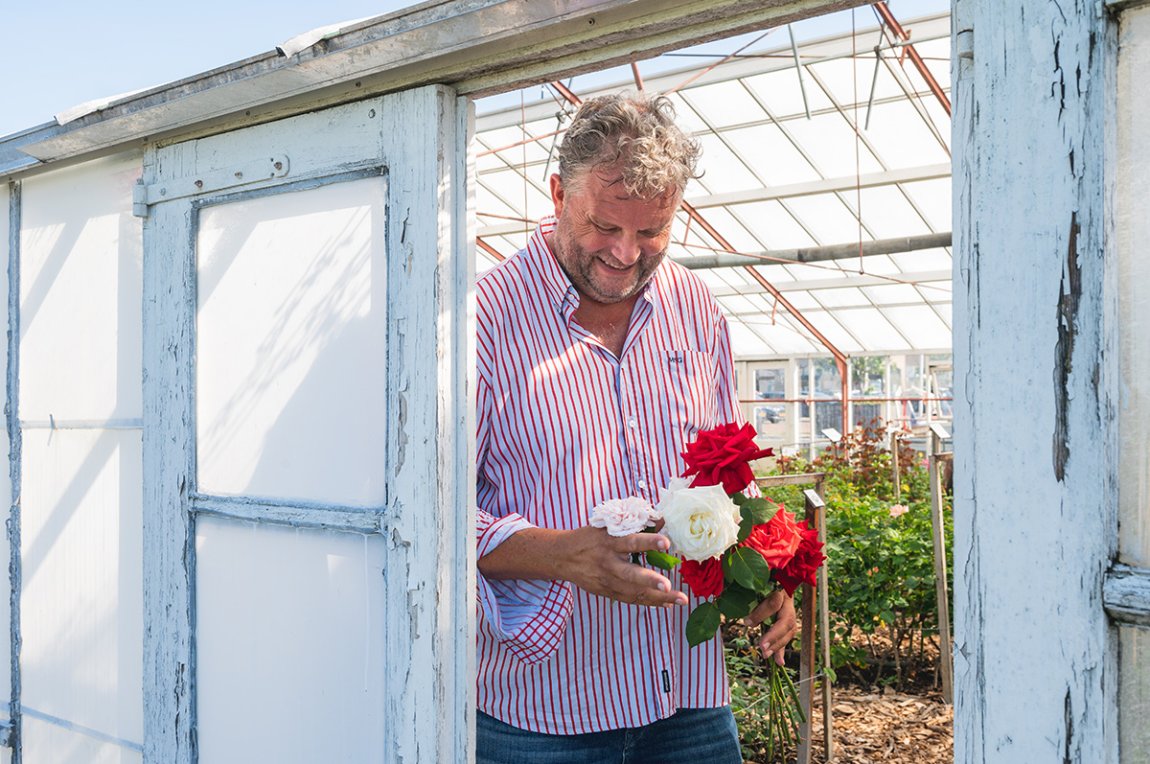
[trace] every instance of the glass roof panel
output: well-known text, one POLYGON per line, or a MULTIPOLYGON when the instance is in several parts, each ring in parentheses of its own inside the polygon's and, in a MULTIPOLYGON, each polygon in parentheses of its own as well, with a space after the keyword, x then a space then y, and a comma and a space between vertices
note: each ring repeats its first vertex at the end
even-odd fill
MULTIPOLYGON (((813 311, 804 311, 803 315, 833 344, 841 351, 848 354, 852 354, 863 350, 863 346, 855 338, 832 313, 825 311, 811 310, 813 311)), ((818 351, 826 351, 820 345, 818 351)))
POLYGON ((883 286, 863 287, 862 291, 871 301, 880 306, 913 303, 921 303, 922 295, 914 286, 907 284, 892 284, 883 286))
POLYGON ((712 131, 707 124, 699 115, 691 104, 685 101, 681 93, 676 92, 669 95, 675 107, 676 121, 684 131, 694 135, 703 134, 708 134, 712 131))
POLYGON ((814 309, 820 309, 820 305, 811 292, 805 290, 785 291, 784 294, 785 298, 798 310, 803 311, 814 309))
MULTIPOLYGON (((906 196, 895 186, 877 186, 860 190, 862 216, 867 227, 876 238, 897 238, 927 234, 932 232, 908 201, 906 196)), ((855 195, 847 192, 842 198, 853 209, 855 205, 855 195)))
POLYGON ((745 165, 715 134, 700 136, 698 138, 703 150, 705 172, 697 183, 715 193, 721 193, 759 188, 763 185, 748 169, 745 165))
POLYGON ((768 186, 786 185, 816 180, 820 177, 817 171, 803 156, 776 124, 765 124, 725 132, 724 137, 751 165, 768 186))
POLYGON ((694 87, 681 91, 684 98, 708 122, 715 127, 720 128, 760 121, 766 118, 766 114, 755 100, 737 80, 733 80, 694 87))
POLYGON ((872 92, 871 84, 875 83, 873 95, 876 100, 902 96, 903 92, 896 81, 883 67, 879 67, 879 77, 874 79, 874 58, 873 50, 877 37, 869 36, 868 44, 864 48, 863 41, 859 39, 859 50, 866 53, 854 61, 849 57, 829 60, 811 64, 808 68, 821 82, 838 104, 851 111, 855 103, 860 104, 860 125, 864 119, 863 112, 872 92))
POLYGON ((885 312, 890 321, 910 340, 914 347, 919 349, 946 348, 951 346, 951 334, 949 328, 932 309, 926 306, 888 307, 885 312))
MULTIPOLYGON (((861 271, 865 274, 872 274, 898 276, 901 272, 889 255, 872 255, 863 258, 861 271)), ((859 259, 855 257, 840 261, 840 263, 856 272, 859 270, 859 259)))
POLYGON ((940 178, 931 180, 904 183, 900 185, 911 199, 922 214, 926 216, 929 223, 935 231, 943 232, 951 230, 952 205, 951 186, 951 178, 940 178))
POLYGON ((725 207, 717 207, 706 210, 705 215, 707 222, 720 232, 727 242, 739 252, 756 253, 763 249, 762 245, 725 207))
POLYGON ((922 272, 948 270, 952 268, 952 262, 949 250, 945 248, 933 248, 893 254, 889 257, 896 263, 902 272, 922 272))
POLYGON ((840 311, 837 315, 839 319, 862 343, 864 347, 885 350, 894 350, 911 349, 911 345, 907 340, 883 315, 880 311, 872 308, 859 308, 840 311))
MULTIPOLYGON (((850 177, 856 175, 856 163, 855 159, 856 139, 854 131, 843 117, 836 112, 814 116, 810 119, 792 120, 785 123, 786 129, 796 140, 824 177, 850 177)), ((860 144, 858 148, 859 156, 859 172, 866 174, 879 172, 884 168, 866 147, 860 144)))
POLYGON ((750 76, 744 78, 744 83, 761 103, 777 118, 806 113, 803 101, 803 89, 805 89, 808 106, 812 112, 833 108, 833 104, 822 90, 805 73, 803 86, 800 87, 797 71, 792 67, 750 76))
POLYGON ((800 225, 790 213, 786 211, 778 201, 772 200, 735 205, 730 208, 749 226, 756 238, 765 243, 768 249, 789 249, 813 246, 817 243, 800 225))
POLYGON ((869 129, 865 131, 866 138, 892 170, 950 162, 949 154, 912 104, 905 100, 876 104, 872 109, 869 129))
MULTIPOLYGON (((797 218, 811 231, 821 244, 837 244, 858 241, 860 233, 858 222, 853 213, 836 194, 818 194, 789 199, 786 204, 797 218)), ((862 237, 864 241, 872 239, 864 230, 862 237)))
POLYGON ((834 288, 818 290, 813 296, 824 308, 832 308, 862 306, 871 304, 860 289, 852 287, 834 288))

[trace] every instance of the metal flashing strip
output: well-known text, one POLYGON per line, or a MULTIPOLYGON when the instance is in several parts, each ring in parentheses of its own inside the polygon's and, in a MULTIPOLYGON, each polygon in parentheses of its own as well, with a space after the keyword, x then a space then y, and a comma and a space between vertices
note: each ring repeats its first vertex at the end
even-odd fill
POLYGON ((290 503, 277 500, 243 497, 227 497, 193 494, 190 499, 190 509, 196 515, 207 515, 248 522, 273 524, 290 527, 372 534, 380 534, 384 526, 382 507, 352 507, 305 502, 290 503))
POLYGON ((1107 572, 1103 586, 1103 604, 1108 614, 1116 621, 1123 624, 1150 628, 1150 569, 1138 568, 1122 564, 1116 564, 1107 572))
POLYGON ((22 710, 23 714, 66 730, 83 735, 98 741, 111 744, 141 753, 143 753, 143 743, 138 743, 111 735, 25 706, 22 710))
POLYGON ((19 420, 19 352, 21 332, 20 325, 20 236, 22 221, 22 202, 21 183, 10 183, 9 207, 8 314, 8 349, 6 379, 6 430, 9 441, 9 465, 11 490, 9 518, 6 524, 9 542, 10 624, 10 674, 11 682, 9 704, 11 727, 7 737, 12 749, 12 764, 22 764, 21 736, 21 679, 20 656, 21 652, 20 601, 22 567, 21 556, 21 485, 22 467, 21 458, 22 438, 19 420))
POLYGON ((583 0, 575 4, 559 0, 461 0, 457 2, 430 2, 353 26, 289 58, 273 51, 128 97, 65 125, 49 124, 13 139, 0 139, 0 176, 32 164, 76 158, 144 139, 186 138, 271 120, 369 96, 437 82, 456 85, 460 93, 492 92, 535 80, 566 75, 675 48, 691 42, 709 40, 818 13, 866 4, 860 0, 772 0, 751 4, 738 0, 712 0, 704 5, 688 0, 583 0))

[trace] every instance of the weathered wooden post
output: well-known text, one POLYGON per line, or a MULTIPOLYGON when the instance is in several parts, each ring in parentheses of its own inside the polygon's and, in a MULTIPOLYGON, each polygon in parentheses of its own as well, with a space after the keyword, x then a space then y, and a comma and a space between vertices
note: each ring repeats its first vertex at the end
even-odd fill
POLYGON ((946 568, 947 551, 945 544, 942 479, 939 464, 952 458, 951 454, 942 452, 942 441, 951 436, 939 423, 931 423, 930 430, 929 476, 931 495, 931 515, 939 631, 940 669, 943 699, 948 704, 953 703, 953 663, 946 568))
MULTIPOLYGON (((811 713, 813 706, 813 683, 815 679, 816 628, 815 624, 816 614, 818 618, 818 638, 821 644, 824 668, 830 664, 829 616, 826 565, 818 570, 818 587, 803 584, 802 634, 802 649, 800 667, 800 700, 806 716, 800 730, 800 741, 798 749, 798 764, 808 764, 811 756, 810 744, 812 725, 811 713)), ((815 489, 804 489, 805 517, 809 528, 813 524, 818 530, 820 540, 825 544, 825 504, 821 495, 822 481, 820 477, 815 489)), ((832 724, 831 717, 831 686, 825 675, 822 680, 823 724, 824 743, 827 762, 833 758, 832 724)))
POLYGON ((899 457, 899 433, 896 431, 891 433, 890 440, 890 447, 892 470, 892 478, 895 502, 900 504, 901 498, 901 487, 899 457))

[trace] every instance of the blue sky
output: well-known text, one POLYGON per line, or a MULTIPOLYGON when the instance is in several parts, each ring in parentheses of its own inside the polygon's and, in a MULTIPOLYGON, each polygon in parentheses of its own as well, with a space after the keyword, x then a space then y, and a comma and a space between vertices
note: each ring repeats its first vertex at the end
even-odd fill
MULTIPOLYGON (((51 121, 56 113, 87 101, 170 82, 266 51, 292 36, 319 26, 388 13, 417 3, 405 0, 198 0, 194 3, 60 0, 11 0, 0 3, 0 24, 4 30, 5 52, 0 68, 0 137, 51 121)), ((890 0, 891 9, 902 18, 946 9, 948 0, 890 0)), ((859 11, 859 18, 873 24, 872 13, 859 11)))
POLYGON ((0 4, 0 25, 4 30, 4 58, 0 66, 0 137, 51 121, 55 113, 86 101, 173 81, 275 48, 279 42, 313 28, 347 20, 379 15, 416 4, 410 0, 202 0, 195 2, 149 2, 118 0, 12 0, 0 4))

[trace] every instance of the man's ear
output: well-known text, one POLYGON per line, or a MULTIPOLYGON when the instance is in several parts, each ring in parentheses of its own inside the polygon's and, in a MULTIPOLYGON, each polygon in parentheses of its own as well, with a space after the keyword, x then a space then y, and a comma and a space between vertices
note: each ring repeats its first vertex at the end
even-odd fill
POLYGON ((556 218, 560 217, 562 212, 565 196, 565 192, 559 174, 553 173, 550 177, 550 188, 551 196, 554 208, 554 214, 556 218))

